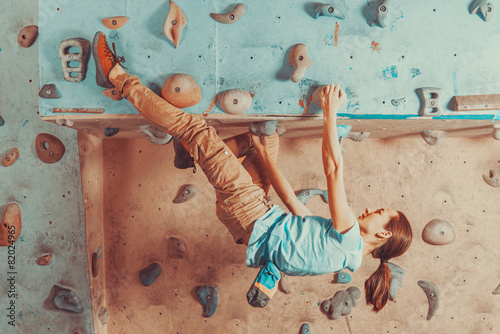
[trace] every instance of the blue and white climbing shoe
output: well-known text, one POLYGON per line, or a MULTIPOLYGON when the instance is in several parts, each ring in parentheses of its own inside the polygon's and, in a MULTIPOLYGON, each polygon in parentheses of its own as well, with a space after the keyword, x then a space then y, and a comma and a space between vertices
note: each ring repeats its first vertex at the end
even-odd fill
POLYGON ((281 274, 278 268, 272 262, 268 261, 264 266, 262 266, 254 282, 251 287, 247 293, 247 299, 249 304, 254 307, 265 307, 270 300, 278 289, 278 284, 281 277, 281 274))

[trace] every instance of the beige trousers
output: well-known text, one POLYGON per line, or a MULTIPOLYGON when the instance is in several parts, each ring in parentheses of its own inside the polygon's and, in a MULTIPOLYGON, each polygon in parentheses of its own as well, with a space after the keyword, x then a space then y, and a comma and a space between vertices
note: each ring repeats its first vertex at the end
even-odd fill
MULTIPOLYGON (((175 107, 143 85, 138 77, 129 75, 122 70, 120 66, 116 66, 110 71, 109 79, 120 93, 127 98, 145 119, 160 129, 180 139, 185 143, 190 154, 201 168, 216 191, 216 213, 221 222, 227 227, 236 242, 247 244, 255 221, 273 206, 267 202, 267 193, 270 187, 270 183, 258 161, 252 154, 246 155, 251 144, 251 138, 247 133, 224 141, 218 137, 214 128, 208 125, 202 117, 186 113, 175 107), (237 159, 245 155, 242 163, 237 159)), ((279 145, 278 137, 276 134, 268 139, 270 155, 276 162, 279 145)))

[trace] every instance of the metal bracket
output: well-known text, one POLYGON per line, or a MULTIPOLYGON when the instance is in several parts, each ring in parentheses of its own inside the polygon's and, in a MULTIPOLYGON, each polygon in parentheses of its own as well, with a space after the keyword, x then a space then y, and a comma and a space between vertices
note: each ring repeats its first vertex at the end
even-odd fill
POLYGON ((64 80, 72 82, 79 82, 84 80, 86 76, 87 66, 90 54, 90 43, 88 40, 81 38, 72 38, 61 41, 58 50, 59 58, 61 63, 64 80), (79 49, 79 53, 68 53, 73 46, 79 49), (78 62, 78 66, 69 66, 73 62, 78 62))
POLYGON ((470 10, 470 14, 473 15, 479 13, 477 12, 481 13, 482 17, 483 17, 484 21, 488 22, 492 19, 494 12, 494 4, 490 2, 487 0, 475 0, 471 3, 470 10))
POLYGON ((441 116, 441 110, 439 106, 439 98, 442 92, 442 88, 423 87, 425 88, 419 88, 415 90, 421 102, 419 113, 420 116, 441 116))

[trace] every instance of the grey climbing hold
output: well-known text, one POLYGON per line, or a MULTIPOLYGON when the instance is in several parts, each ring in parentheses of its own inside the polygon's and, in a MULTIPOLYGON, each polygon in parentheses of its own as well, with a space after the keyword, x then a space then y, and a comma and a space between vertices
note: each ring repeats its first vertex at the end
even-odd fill
POLYGON ((93 277, 97 277, 100 271, 100 259, 97 253, 95 252, 93 253, 92 254, 92 259, 91 263, 92 263, 91 267, 92 269, 92 273, 93 277))
POLYGON ((492 292, 492 294, 496 295, 500 294, 500 285, 498 285, 497 288, 495 288, 492 292))
POLYGON ((4 121, 3 117, 0 116, 0 126, 3 126, 5 123, 5 119, 4 121))
POLYGON ((168 255, 171 257, 178 258, 182 258, 186 252, 186 247, 183 241, 175 237, 172 237, 168 239, 167 243, 167 247, 168 255))
POLYGON ((42 98, 49 99, 56 99, 60 98, 60 97, 57 91, 55 84, 45 84, 40 90, 38 95, 42 98))
POLYGON ((439 304, 439 290, 437 286, 431 282, 423 280, 418 280, 418 284, 422 289, 425 293, 427 297, 429 306, 427 317, 427 320, 430 320, 435 314, 438 308, 439 304))
POLYGON ((119 129, 117 128, 104 128, 104 136, 107 137, 111 137, 115 135, 119 132, 119 129))
POLYGON ((407 101, 406 98, 401 98, 399 99, 392 99, 391 102, 392 105, 398 107, 399 105, 406 104, 407 101))
POLYGON ((345 17, 343 13, 336 7, 330 4, 316 4, 315 19, 319 18, 320 16, 333 17, 343 20, 345 17))
POLYGON ((61 126, 72 127, 74 124, 74 122, 68 119, 57 119, 56 122, 57 125, 61 126))
POLYGON ((286 294, 290 294, 291 292, 288 281, 287 277, 288 276, 281 272, 281 278, 279 282, 279 288, 282 292, 286 294))
POLYGON ((490 2, 487 0, 474 0, 471 4, 469 10, 471 15, 473 15, 479 13, 481 14, 484 20, 484 21, 488 22, 493 18, 494 10, 494 4, 490 2))
POLYGON ((163 131, 152 125, 141 125, 140 128, 141 133, 142 133, 147 140, 156 145, 163 145, 167 144, 171 141, 173 137, 169 134, 163 131))
POLYGON ((90 55, 90 43, 88 40, 81 38, 72 38, 61 41, 58 50, 59 58, 61 63, 64 80, 72 82, 79 82, 84 80, 86 76, 87 66, 90 55), (68 53, 73 48, 79 48, 79 53, 68 53), (71 66, 76 62, 79 66, 71 66))
POLYGON ((106 308, 102 306, 100 309, 98 316, 100 320, 102 325, 106 325, 109 321, 110 317, 110 313, 106 308))
POLYGON ((194 185, 190 184, 186 184, 181 187, 173 201, 173 203, 183 203, 193 198, 196 194, 196 188, 194 185))
POLYGON ((303 323, 300 329, 300 333, 298 334, 310 334, 311 332, 310 325, 308 323, 304 323, 304 325, 303 323))
POLYGON ((442 92, 442 88, 424 87, 416 89, 416 92, 419 98, 421 103, 419 111, 419 116, 441 116, 441 110, 439 106, 439 99, 442 92))
POLYGON ((220 14, 212 13, 210 14, 211 18, 220 23, 227 24, 231 24, 237 22, 244 15, 245 11, 245 7, 244 5, 240 3, 230 12, 226 14, 220 14))
POLYGON ((83 308, 78 299, 78 298, 72 290, 64 288, 55 284, 53 287, 55 292, 52 302, 56 309, 68 311, 76 313, 83 313, 83 308))
POLYGON ((352 140, 356 142, 361 142, 368 138, 370 134, 370 132, 350 132, 344 138, 352 140))
POLYGON ((203 315, 206 317, 210 317, 214 315, 217 309, 219 301, 219 294, 218 289, 216 285, 200 285, 196 287, 196 292, 197 296, 203 307, 203 315))
POLYGON ((492 187, 500 187, 500 178, 496 172, 492 170, 490 170, 489 173, 489 175, 483 175, 483 178, 486 183, 492 187))
POLYGON ((372 26, 377 25, 383 28, 387 27, 387 21, 386 23, 387 16, 389 9, 388 5, 389 5, 390 0, 383 0, 377 7, 376 9, 375 18, 371 23, 370 25, 372 26))
POLYGON ((351 282, 351 276, 349 273, 345 272, 338 272, 340 273, 335 273, 334 276, 333 282, 336 283, 343 284, 347 284, 351 282))
POLYGON ((300 201, 305 205, 311 197, 315 196, 316 195, 321 195, 325 203, 328 203, 328 191, 319 189, 311 188, 313 189, 307 189, 299 191, 296 195, 299 200, 300 201))
POLYGON ((141 283, 145 286, 150 286, 159 275, 161 274, 162 270, 161 265, 155 262, 140 271, 139 276, 141 283))
POLYGON ((345 290, 337 291, 333 297, 322 302, 321 307, 322 311, 326 313, 332 319, 337 319, 343 315, 348 315, 351 311, 353 307, 357 305, 358 300, 361 295, 361 291, 357 287, 353 286, 345 290))
MULTIPOLYGON (((500 140, 500 123, 496 123, 498 124, 494 124, 493 127, 494 129, 492 133, 492 137, 496 140, 500 140)), ((0 125, 1 127, 1 123, 0 125)))
POLYGON ((388 262, 387 264, 390 270, 392 278, 391 279, 389 301, 394 301, 396 297, 396 294, 398 290, 401 286, 402 284, 402 280, 405 273, 405 270, 397 265, 391 262, 388 262))
POLYGON ((445 131, 423 131, 420 133, 422 138, 430 145, 433 146, 437 146, 441 144, 445 139, 447 136, 447 132, 445 131))
POLYGON ((254 135, 263 136, 269 136, 273 135, 276 131, 277 123, 279 122, 275 121, 265 121, 261 122, 256 122, 250 123, 249 128, 250 132, 254 134, 254 135))
POLYGON ((434 219, 429 221, 425 227, 422 232, 422 239, 427 243, 433 245, 446 245, 452 243, 455 239, 455 231, 453 225, 448 221, 444 219, 434 219))

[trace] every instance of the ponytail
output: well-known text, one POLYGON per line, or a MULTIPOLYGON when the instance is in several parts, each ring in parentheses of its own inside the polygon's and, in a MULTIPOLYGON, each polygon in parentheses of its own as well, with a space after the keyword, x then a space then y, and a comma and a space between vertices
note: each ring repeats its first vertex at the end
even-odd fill
POLYGON ((381 260, 377 269, 365 282, 365 296, 367 304, 372 305, 375 312, 380 311, 386 304, 389 299, 390 293, 390 288, 392 277, 387 261, 392 258, 402 255, 410 246, 412 239, 412 231, 408 220, 404 214, 398 211, 398 216, 391 219, 385 227, 386 230, 392 232, 392 236, 381 246, 376 249, 371 253, 373 257, 381 260))

